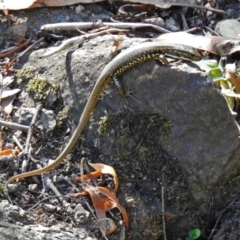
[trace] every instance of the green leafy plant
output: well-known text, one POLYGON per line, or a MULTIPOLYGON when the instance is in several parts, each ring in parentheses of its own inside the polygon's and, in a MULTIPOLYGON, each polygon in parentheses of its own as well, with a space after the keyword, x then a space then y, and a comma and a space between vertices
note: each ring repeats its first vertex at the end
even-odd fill
POLYGON ((190 235, 185 239, 188 240, 194 240, 199 238, 201 234, 201 230, 197 228, 193 229, 191 229, 188 234, 190 235))
MULTIPOLYGON (((233 111, 235 103, 235 99, 240 99, 239 88, 240 87, 233 84, 234 80, 230 78, 227 78, 224 72, 219 63, 215 60, 203 60, 199 62, 195 62, 195 63, 200 69, 205 71, 207 74, 214 82, 219 88, 223 96, 224 96, 229 107, 230 111, 234 113, 233 111)), ((240 77, 239 72, 237 74, 239 78, 240 77)))

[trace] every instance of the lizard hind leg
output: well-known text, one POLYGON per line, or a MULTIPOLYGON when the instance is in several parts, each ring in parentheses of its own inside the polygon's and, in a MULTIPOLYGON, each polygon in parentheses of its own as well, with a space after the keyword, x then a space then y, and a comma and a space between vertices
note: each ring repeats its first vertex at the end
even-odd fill
POLYGON ((125 98, 125 99, 127 102, 128 104, 128 102, 127 98, 130 97, 134 100, 140 104, 141 104, 141 102, 137 100, 137 99, 132 96, 132 93, 136 91, 138 87, 138 85, 134 90, 130 90, 130 88, 127 88, 127 91, 121 82, 114 76, 113 79, 112 77, 114 83, 117 88, 118 92, 121 97, 125 98))

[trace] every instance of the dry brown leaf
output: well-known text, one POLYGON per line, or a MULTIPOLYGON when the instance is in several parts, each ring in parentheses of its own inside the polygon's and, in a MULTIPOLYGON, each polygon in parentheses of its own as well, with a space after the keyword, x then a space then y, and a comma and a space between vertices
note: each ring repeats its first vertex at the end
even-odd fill
POLYGON ((0 2, 0 9, 3 10, 16 10, 33 8, 48 7, 55 7, 66 6, 75 4, 80 3, 85 3, 100 2, 104 0, 4 0, 0 2))
POLYGON ((0 151, 0 156, 5 156, 15 154, 13 155, 18 155, 20 153, 20 149, 14 149, 10 148, 8 149, 7 149, 0 151))
MULTIPOLYGON (((2 0, 0 3, 0 9, 5 10, 15 10, 31 8, 48 7, 57 7, 71 5, 80 3, 82 4, 99 2, 103 2, 105 0, 2 0)), ((132 2, 146 4, 152 4, 157 6, 161 8, 167 8, 171 7, 171 3, 175 4, 177 0, 168 0, 166 4, 166 0, 157 0, 159 1, 151 0, 125 0, 125 2, 132 2)), ((193 4, 193 0, 178 0, 177 2, 181 2, 185 4, 193 4)))
POLYGON ((129 228, 129 221, 127 213, 124 207, 121 206, 116 196, 115 192, 113 192, 106 188, 102 187, 99 186, 98 189, 102 194, 106 196, 110 199, 112 199, 112 201, 116 204, 119 209, 121 213, 127 229, 129 228))
POLYGON ((100 163, 89 163, 88 161, 88 164, 96 170, 102 173, 103 174, 109 174, 113 176, 113 180, 115 185, 114 192, 116 193, 118 190, 119 184, 117 175, 115 169, 112 167, 111 166, 100 163))
POLYGON ((96 172, 92 172, 82 175, 84 176, 76 177, 75 180, 78 181, 82 181, 82 177, 84 181, 85 180, 89 180, 94 179, 102 175, 102 173, 98 171, 94 171, 96 172))
POLYGON ((211 54, 223 56, 225 55, 229 55, 238 52, 240 52, 240 40, 238 39, 227 38, 219 36, 203 36, 195 35, 184 32, 177 32, 175 33, 169 33, 163 34, 157 39, 165 42, 166 41, 169 43, 177 44, 181 44, 191 46, 200 50, 211 53, 211 54))
POLYGON ((116 207, 117 207, 116 203, 114 202, 105 195, 102 195, 98 188, 93 186, 89 185, 86 184, 84 188, 89 194, 91 197, 93 204, 98 220, 102 220, 100 221, 99 222, 99 227, 104 235, 106 235, 106 211, 108 211, 116 207))
MULTIPOLYGON (((103 187, 96 187, 86 184, 84 186, 84 192, 72 194, 69 194, 68 197, 79 197, 84 196, 88 193, 91 197, 98 220, 105 218, 106 214, 105 212, 117 207, 121 213, 127 229, 129 228, 129 221, 127 213, 124 207, 121 206, 116 196, 115 192, 103 187)), ((101 221, 102 226, 100 226, 103 233, 106 233, 106 224, 102 223, 105 221, 101 221)))

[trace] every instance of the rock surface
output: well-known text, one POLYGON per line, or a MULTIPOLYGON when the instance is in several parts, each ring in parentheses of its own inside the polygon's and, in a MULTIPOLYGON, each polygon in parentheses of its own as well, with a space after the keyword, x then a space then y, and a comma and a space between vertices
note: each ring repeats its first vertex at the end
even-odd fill
MULTIPOLYGON (((181 190, 182 178, 189 189, 185 192, 191 200, 191 205, 187 200, 174 207, 166 200, 167 207, 171 213, 177 210, 178 214, 173 215, 179 219, 174 227, 186 233, 192 224, 207 224, 204 219, 208 214, 208 221, 211 221, 215 210, 221 207, 222 203, 226 201, 226 196, 229 192, 219 193, 220 188, 224 189, 227 178, 234 176, 239 168, 238 157, 238 130, 234 120, 230 114, 225 100, 214 85, 196 66, 184 63, 177 67, 171 67, 161 66, 154 61, 150 61, 136 66, 125 73, 120 78, 124 85, 136 90, 132 94, 136 100, 129 98, 128 103, 118 95, 116 89, 112 86, 108 87, 103 97, 97 105, 90 123, 84 130, 82 138, 82 148, 92 145, 99 153, 95 161, 113 165, 117 171, 123 172, 126 166, 131 166, 128 170, 132 170, 133 178, 140 178, 144 182, 144 176, 150 179, 149 188, 157 193, 156 197, 158 203, 147 204, 143 193, 142 199, 136 198, 140 206, 146 208, 144 212, 139 215, 137 219, 142 219, 151 209, 159 208, 161 187, 164 183, 162 178, 165 167, 161 168, 153 175, 155 166, 151 170, 151 162, 162 164, 162 158, 157 157, 152 153, 148 155, 140 154, 142 149, 137 149, 138 154, 131 163, 126 161, 138 143, 142 141, 140 128, 129 138, 125 139, 128 153, 123 149, 119 152, 121 146, 117 145, 116 130, 114 126, 107 129, 103 137, 97 134, 98 124, 102 117, 111 116, 117 113, 124 113, 118 120, 119 124, 129 116, 137 119, 142 118, 151 118, 152 114, 156 114, 161 118, 167 119, 172 125, 168 138, 162 141, 162 137, 154 136, 156 146, 151 148, 151 152, 162 150, 172 159, 168 161, 174 169, 169 168, 170 174, 167 186, 170 190, 170 185, 174 185, 181 190), (189 223, 187 218, 194 215, 198 215, 197 219, 189 223), (215 202, 215 208, 208 212, 213 198, 215 202), (156 186, 153 180, 153 176, 160 181, 156 186), (144 115, 132 116, 131 113, 144 113, 144 115), (148 174, 141 168, 148 169, 148 174), (189 208, 189 211, 185 212, 184 208, 189 208), (160 146, 157 138, 161 139, 160 146), (179 216, 184 216, 183 220, 179 216)), ((110 36, 104 36, 92 40, 84 44, 82 48, 72 52, 64 53, 39 61, 38 57, 42 55, 44 49, 31 54, 27 64, 37 68, 43 76, 46 76, 56 84, 60 84, 65 105, 71 107, 70 116, 77 122, 81 114, 94 83, 104 67, 112 58, 114 53, 116 37, 110 36)), ((135 39, 128 39, 120 36, 122 49, 147 40, 135 39)), ((132 181, 126 176, 132 172, 123 173, 122 179, 122 183, 132 181)), ((142 232, 143 238, 154 239, 142 232)), ((172 198, 177 198, 182 190, 178 191, 172 198)), ((233 186, 227 186, 228 191, 232 190, 233 186)), ((170 238, 174 239, 174 233, 170 233, 170 238)), ((137 236, 130 233, 130 239, 137 236)), ((139 222, 134 228, 143 223, 139 222)), ((160 215, 156 216, 160 222, 160 215)), ((129 196, 134 193, 128 192, 129 196)), ((149 229, 145 232, 154 231, 149 229)), ((152 223, 151 228, 155 228, 152 223)))
POLYGON ((67 239, 65 240, 76 239, 82 239, 95 240, 97 238, 89 237, 85 229, 76 229, 78 228, 73 229, 67 228, 59 224, 51 227, 45 227, 40 225, 34 224, 34 222, 31 218, 25 211, 18 207, 10 204, 6 200, 0 201, 0 211, 1 215, 0 220, 0 240, 16 240, 21 239, 28 240, 33 239, 40 240, 44 239, 48 240, 67 239), (8 222, 4 221, 4 219, 8 219, 8 222))

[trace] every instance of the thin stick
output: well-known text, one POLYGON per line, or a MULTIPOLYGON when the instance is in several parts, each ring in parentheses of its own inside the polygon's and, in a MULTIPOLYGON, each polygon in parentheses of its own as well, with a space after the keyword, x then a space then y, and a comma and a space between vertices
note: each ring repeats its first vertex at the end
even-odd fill
POLYGON ((29 131, 29 128, 31 127, 15 123, 5 121, 1 120, 0 121, 0 126, 2 126, 7 127, 11 129, 25 131, 29 131))
POLYGON ((165 217, 165 208, 164 204, 165 206, 164 201, 164 186, 162 186, 161 191, 162 208, 162 218, 163 232, 164 240, 167 240, 166 234, 166 230, 165 217))
POLYGON ((40 37, 40 39, 36 41, 25 50, 10 62, 10 64, 12 64, 16 62, 18 60, 33 48, 38 44, 44 40, 43 36, 41 39, 40 37))
POLYGON ((0 54, 0 58, 3 58, 8 57, 21 50, 28 45, 31 41, 31 39, 26 40, 23 44, 22 44, 16 48, 8 52, 0 54))
POLYGON ((14 141, 21 150, 23 150, 23 146, 22 145, 18 139, 14 134, 13 137, 12 137, 14 141))
POLYGON ((63 197, 56 187, 53 183, 51 179, 49 178, 49 174, 44 174, 44 176, 42 177, 46 178, 45 181, 47 185, 54 193, 57 197, 59 201, 60 201, 63 206, 67 206, 68 204, 63 197))
POLYGON ((27 154, 29 146, 30 141, 32 136, 34 127, 37 120, 38 115, 40 110, 41 110, 42 106, 41 104, 37 106, 36 109, 35 113, 32 119, 29 129, 27 138, 26 143, 25 150, 24 150, 26 154, 27 154))
MULTIPOLYGON (((89 29, 93 27, 93 23, 91 22, 84 22, 76 23, 78 22, 75 22, 71 23, 60 23, 48 24, 44 25, 41 27, 41 31, 51 31, 55 32, 68 31, 76 31, 76 29, 89 29)), ((163 33, 169 33, 170 31, 168 30, 153 24, 143 23, 134 23, 114 22, 102 22, 104 23, 96 24, 95 23, 94 27, 100 27, 105 26, 123 29, 129 29, 144 28, 149 27, 147 28, 152 28, 157 31, 163 33)))

